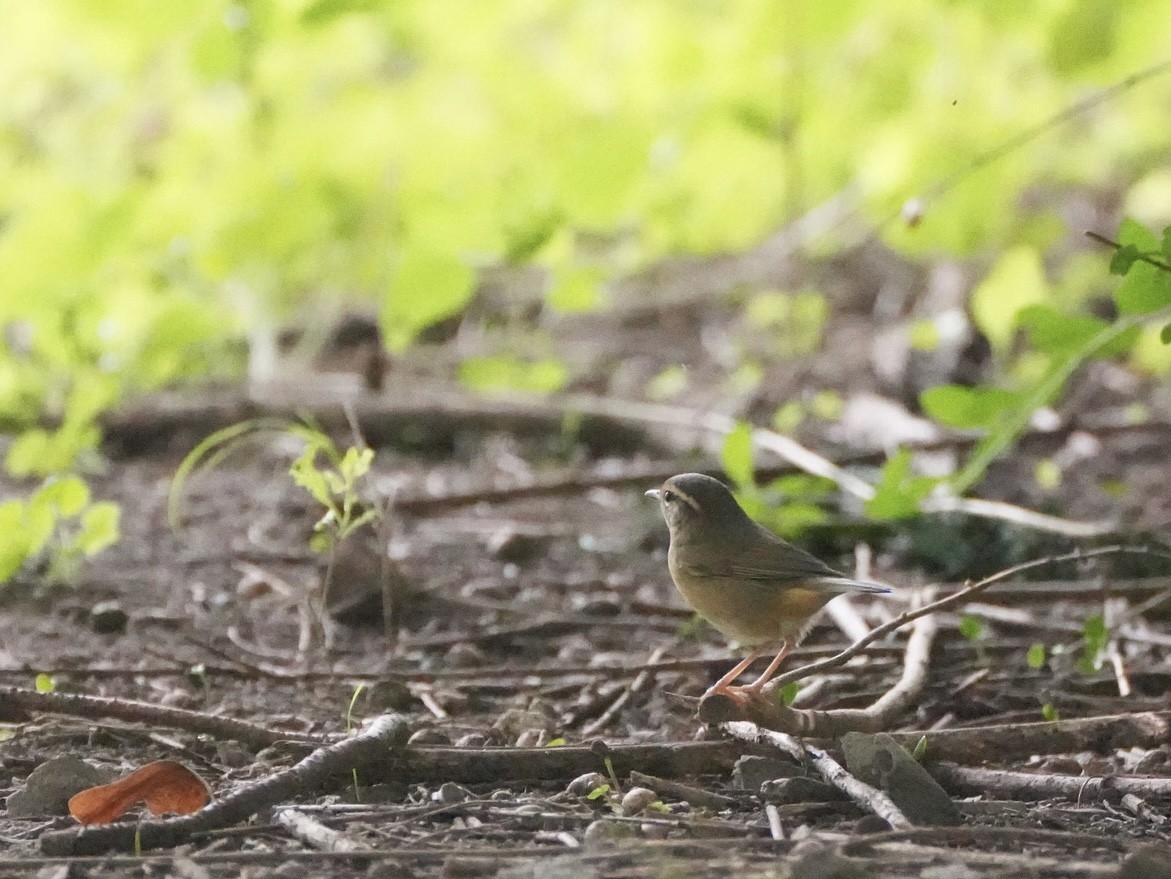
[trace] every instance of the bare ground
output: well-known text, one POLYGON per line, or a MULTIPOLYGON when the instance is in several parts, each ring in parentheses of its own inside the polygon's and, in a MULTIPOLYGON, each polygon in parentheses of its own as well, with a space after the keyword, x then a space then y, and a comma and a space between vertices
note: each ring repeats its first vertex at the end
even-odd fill
MULTIPOLYGON (((68 754, 120 775, 157 758, 180 759, 207 780, 218 803, 293 766, 317 744, 381 714, 399 718, 412 743, 379 743, 383 757, 291 789, 231 822, 195 829, 183 847, 85 857, 53 856, 76 823, 61 815, 0 818, 2 875, 19 875, 63 864, 83 876, 464 876, 481 875, 1108 876, 1166 876, 1171 762, 1163 726, 1168 716, 1167 564, 1158 556, 1110 556, 1042 568, 1000 584, 962 612, 940 613, 921 691, 886 727, 910 745, 927 736, 924 764, 942 781, 961 823, 896 832, 868 808, 819 783, 760 787, 762 778, 821 779, 814 764, 785 763, 769 743, 748 744, 696 718, 696 697, 736 658, 710 626, 694 624, 665 572, 666 529, 642 492, 676 471, 719 468, 711 436, 609 411, 572 419, 556 401, 525 406, 453 392, 446 377, 461 358, 498 349, 525 322, 534 355, 555 350, 574 365, 574 393, 627 401, 666 365, 693 364, 675 409, 749 414, 763 424, 779 404, 831 386, 849 401, 913 399, 915 387, 983 367, 979 346, 928 367, 896 353, 876 330, 875 304, 901 283, 910 299, 925 284, 891 262, 815 267, 836 308, 818 352, 782 359, 764 329, 744 326, 737 296, 663 284, 660 298, 601 317, 570 318, 509 311, 495 323, 480 313, 442 341, 390 365, 383 390, 354 397, 365 436, 378 450, 370 491, 391 509, 380 535, 357 541, 334 572, 335 601, 355 604, 348 621, 321 633, 311 612, 326 564, 307 547, 318 511, 286 474, 300 447, 285 436, 259 438, 185 485, 182 528, 168 524, 168 492, 181 456, 210 431, 251 413, 312 411, 348 443, 331 375, 310 372, 245 398, 230 389, 148 400, 110 420, 107 470, 93 478, 94 494, 123 504, 123 541, 85 566, 76 584, 50 590, 33 569, 8 588, 0 615, 0 710, 10 736, 0 744, 5 793, 20 790, 33 767, 68 754), (23 699, 35 674, 50 673, 58 692, 190 710, 191 715, 130 717, 115 706, 23 699), (1127 715, 1036 750, 1021 724, 1127 715), (1112 637, 1100 668, 1081 666, 1086 618, 1104 613, 1112 637), (393 561, 393 624, 388 635, 378 601, 381 545, 393 561), (278 804, 336 832, 317 839, 277 822, 278 804), (288 744, 215 727, 215 719, 246 720, 288 744), (610 788, 591 797, 572 781, 585 772, 601 772, 610 788), (653 789, 650 808, 638 812, 621 798, 633 786, 653 789), (754 386, 735 379, 746 358, 760 361, 765 379, 754 386), (993 726, 988 739, 942 739, 944 732, 993 726), (1028 772, 1032 777, 962 775, 976 769, 1028 772), (731 768, 741 753, 774 762, 731 768), (1031 645, 1046 645, 1045 663, 1028 662, 1031 645)), ((852 569, 857 544, 873 547, 874 574, 902 587, 892 601, 854 604, 861 621, 872 628, 906 609, 914 587, 941 579, 951 585, 1030 559, 1114 541, 1157 548, 1166 524, 1168 423, 1164 388, 1139 381, 1115 364, 1083 369, 1053 430, 1031 435, 988 476, 978 493, 1072 519, 1115 521, 1116 534, 1083 542, 959 514, 875 527, 837 496, 828 497, 834 523, 807 531, 803 542, 832 564, 852 569), (1057 461, 1063 478, 1043 490, 1033 478, 1039 460, 1057 461), (1137 399, 1154 417, 1134 426, 1120 413, 1137 399)), ((880 640, 847 666, 804 681, 800 708, 862 708, 883 696, 904 672, 905 631, 880 640)), ((871 409, 851 431, 809 418, 798 433, 804 443, 870 477, 881 460, 867 432, 893 438, 908 422, 871 409)), ((847 638, 826 616, 785 668, 840 650, 847 638)), ((936 456, 963 456, 962 439, 923 439, 936 456)), ((838 740, 809 739, 841 759, 838 740)))

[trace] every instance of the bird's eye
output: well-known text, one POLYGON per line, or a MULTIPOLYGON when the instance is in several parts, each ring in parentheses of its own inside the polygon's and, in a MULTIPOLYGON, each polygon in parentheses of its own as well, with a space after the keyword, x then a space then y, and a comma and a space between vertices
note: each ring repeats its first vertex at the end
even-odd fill
POLYGON ((664 490, 662 495, 664 502, 668 503, 672 503, 676 500, 677 496, 673 491, 668 489, 664 490))

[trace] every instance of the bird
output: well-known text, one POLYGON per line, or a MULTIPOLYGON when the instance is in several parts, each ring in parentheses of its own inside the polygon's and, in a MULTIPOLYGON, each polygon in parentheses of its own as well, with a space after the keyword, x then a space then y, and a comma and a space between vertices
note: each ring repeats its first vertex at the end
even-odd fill
POLYGON ((836 571, 811 554, 783 540, 750 518, 724 483, 703 474, 687 473, 668 478, 661 487, 644 493, 657 500, 669 531, 668 568, 673 582, 687 603, 721 632, 740 645, 754 649, 706 691, 703 698, 718 694, 737 699, 758 693, 775 674, 788 652, 800 641, 824 605, 840 594, 888 594, 892 589, 882 584, 855 579, 836 571), (764 672, 746 687, 735 687, 731 684, 758 658, 771 649, 777 650, 764 672))

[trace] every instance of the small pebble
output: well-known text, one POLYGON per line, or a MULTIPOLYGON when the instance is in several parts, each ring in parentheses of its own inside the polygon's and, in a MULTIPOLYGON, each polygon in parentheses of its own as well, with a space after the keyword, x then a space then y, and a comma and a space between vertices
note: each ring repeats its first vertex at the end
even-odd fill
POLYGON ((630 825, 614 821, 608 821, 603 819, 591 822, 584 831, 583 838, 586 843, 608 842, 633 838, 634 834, 634 829, 630 825))
POLYGON ((445 805, 452 805, 464 802, 474 798, 475 794, 468 789, 453 782, 448 782, 443 784, 433 796, 437 801, 445 805))
POLYGON ((598 788, 608 783, 605 776, 597 772, 590 772, 581 775, 571 781, 567 788, 567 792, 571 795, 581 797, 585 797, 598 788))
POLYGON ((415 745, 451 745, 451 738, 441 730, 431 727, 416 730, 408 740, 408 744, 415 745))
POLYGON ((465 642, 460 642, 455 644, 447 651, 444 661, 445 666, 452 668, 470 668, 483 666, 485 662, 485 656, 482 650, 473 644, 465 642))
POLYGON ((667 838, 670 830, 670 826, 664 823, 648 823, 639 824, 641 834, 644 838, 652 840, 663 840, 667 838))
POLYGON ((624 794, 621 801, 621 807, 624 814, 628 816, 639 814, 658 799, 658 795, 652 790, 641 787, 633 787, 624 794))
POLYGON ((543 729, 535 729, 531 728, 521 732, 517 738, 515 743, 515 747, 522 748, 543 747, 549 739, 547 732, 543 729))
POLYGON ((125 631, 128 621, 128 615, 118 602, 113 600, 100 602, 94 605, 90 612, 90 623, 94 632, 100 634, 121 634, 125 631))

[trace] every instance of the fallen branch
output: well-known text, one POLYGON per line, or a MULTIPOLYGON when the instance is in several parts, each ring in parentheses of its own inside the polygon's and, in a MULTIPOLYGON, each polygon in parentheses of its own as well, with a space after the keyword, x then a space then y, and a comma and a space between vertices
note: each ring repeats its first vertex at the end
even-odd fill
POLYGON ((265 747, 280 742, 292 741, 314 745, 325 744, 332 740, 324 737, 274 729, 226 717, 206 713, 127 700, 68 693, 42 693, 18 687, 0 686, 0 718, 11 719, 33 713, 49 713, 93 719, 103 717, 167 727, 234 740, 257 747, 265 747))
POLYGON ((1076 776, 967 767, 948 763, 935 763, 927 767, 932 776, 951 791, 962 795, 985 794, 996 798, 1033 801, 1059 797, 1076 801, 1080 805, 1104 801, 1119 802, 1124 795, 1133 795, 1141 797, 1164 798, 1171 795, 1171 778, 1155 778, 1128 776, 1076 776))
POLYGON ((800 761, 808 759, 827 782, 844 793, 859 806, 885 820, 893 829, 904 830, 912 828, 912 824, 886 794, 858 779, 823 751, 800 742, 786 734, 763 729, 753 723, 739 722, 728 722, 721 727, 730 734, 744 741, 769 745, 782 751, 800 761))
POLYGON ((1156 748, 1171 737, 1171 710, 1091 717, 1045 722, 994 725, 915 732, 897 732, 890 735, 905 748, 913 750, 921 739, 926 739, 925 760, 961 760, 968 762, 1014 759, 1039 754, 1064 754, 1088 751, 1107 753, 1126 748, 1156 748))

